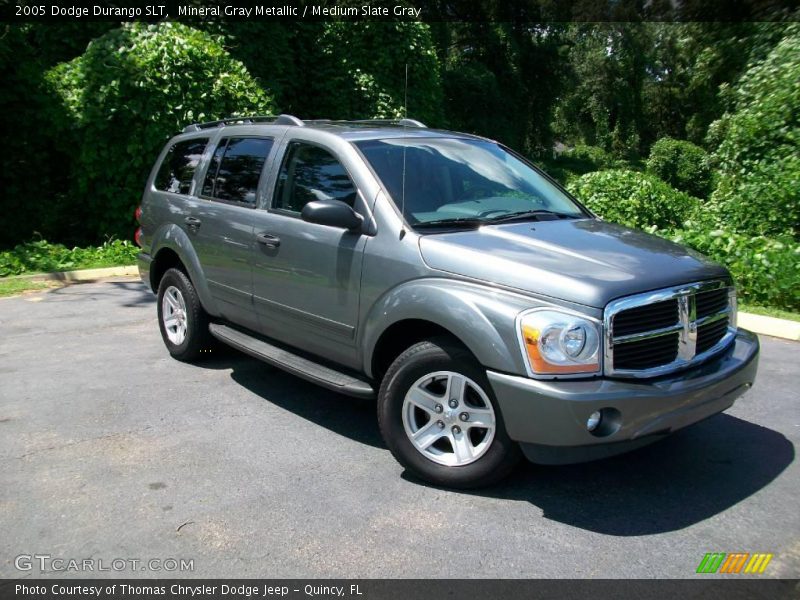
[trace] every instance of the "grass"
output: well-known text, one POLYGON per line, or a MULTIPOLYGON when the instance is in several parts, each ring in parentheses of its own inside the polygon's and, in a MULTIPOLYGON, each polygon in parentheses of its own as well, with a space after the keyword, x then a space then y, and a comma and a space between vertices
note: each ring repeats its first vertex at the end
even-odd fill
POLYGON ((754 306, 746 304, 740 304, 738 308, 740 312, 744 312, 753 314, 766 316, 800 322, 800 313, 797 313, 780 309, 767 307, 754 306))
POLYGON ((46 289, 60 284, 56 282, 31 281, 12 279, 0 279, 0 298, 18 295, 27 291, 46 289))
POLYGON ((68 248, 60 244, 51 244, 44 240, 40 240, 18 245, 13 249, 0 252, 0 277, 45 272, 55 272, 128 265, 135 264, 138 247, 128 241, 115 240, 107 242, 98 247, 68 248))

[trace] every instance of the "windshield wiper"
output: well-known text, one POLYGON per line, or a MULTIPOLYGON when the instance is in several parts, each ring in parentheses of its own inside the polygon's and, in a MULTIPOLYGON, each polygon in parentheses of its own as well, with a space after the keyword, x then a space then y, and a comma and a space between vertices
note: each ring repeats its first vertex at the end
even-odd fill
POLYGON ((539 219, 544 216, 547 217, 553 217, 553 219, 567 219, 580 218, 577 215, 562 213, 545 209, 536 209, 538 210, 522 211, 504 214, 486 220, 485 222, 494 224, 499 223, 517 221, 522 221, 530 219, 539 219))
POLYGON ((413 229, 436 228, 476 228, 486 223, 486 221, 472 217, 465 217, 461 218, 451 218, 420 222, 413 224, 413 229))

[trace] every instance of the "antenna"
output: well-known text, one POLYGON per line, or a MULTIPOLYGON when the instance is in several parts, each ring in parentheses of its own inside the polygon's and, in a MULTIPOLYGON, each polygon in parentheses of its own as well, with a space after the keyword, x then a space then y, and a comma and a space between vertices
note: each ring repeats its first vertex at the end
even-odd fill
MULTIPOLYGON (((400 240, 405 236, 405 213, 404 209, 405 201, 406 175, 406 158, 407 146, 404 140, 403 149, 402 182, 401 203, 401 212, 402 226, 400 234, 400 240)), ((407 116, 408 96, 408 64, 406 61, 405 66, 404 104, 403 107, 403 124, 404 134, 408 126, 407 116)))

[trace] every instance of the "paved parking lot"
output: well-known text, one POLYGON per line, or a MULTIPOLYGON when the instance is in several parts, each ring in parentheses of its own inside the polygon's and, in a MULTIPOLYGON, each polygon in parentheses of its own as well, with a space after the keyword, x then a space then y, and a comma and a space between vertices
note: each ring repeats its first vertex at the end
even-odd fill
MULTIPOLYGON (((205 577, 691 577, 705 552, 770 552, 776 555, 764 576, 800 577, 800 477, 794 453, 800 434, 800 344, 762 337, 762 361, 756 386, 729 411, 635 453, 595 463, 565 467, 523 466, 503 485, 476 492, 453 492, 425 486, 406 477, 379 438, 373 404, 335 395, 233 351, 223 351, 202 365, 184 365, 169 358, 158 335, 153 296, 136 280, 77 285, 0 301, 0 577, 20 576, 13 563, 18 555, 46 554, 67 559, 193 559, 195 568, 184 576, 205 577)), ((156 576, 163 573, 125 571, 126 576, 156 576)), ((40 576, 36 568, 22 575, 40 576)))

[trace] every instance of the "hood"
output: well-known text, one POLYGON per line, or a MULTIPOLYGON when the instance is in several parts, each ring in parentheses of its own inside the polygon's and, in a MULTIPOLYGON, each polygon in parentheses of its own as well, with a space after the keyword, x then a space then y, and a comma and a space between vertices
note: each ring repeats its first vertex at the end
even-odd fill
POLYGON ((602 308, 613 299, 641 292, 715 278, 729 278, 728 271, 700 254, 654 235, 593 219, 582 219, 517 223, 485 226, 475 230, 426 235, 421 236, 419 243, 423 259, 430 268, 572 302, 602 308))

